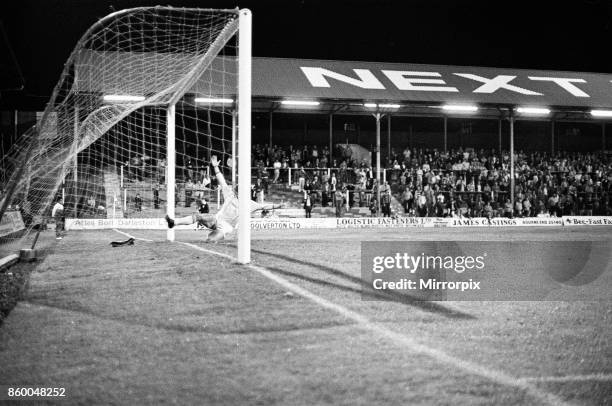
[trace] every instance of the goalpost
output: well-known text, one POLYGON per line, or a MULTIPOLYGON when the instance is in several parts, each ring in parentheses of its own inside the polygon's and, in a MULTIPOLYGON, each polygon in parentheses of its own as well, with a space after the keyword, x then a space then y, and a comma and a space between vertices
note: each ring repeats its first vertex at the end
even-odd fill
MULTIPOLYGON (((69 224, 115 224, 122 221, 144 229, 148 223, 157 228, 165 214, 173 217, 192 213, 198 209, 197 204, 207 199, 212 213, 223 203, 210 166, 211 155, 216 155, 221 163, 219 168, 233 188, 237 188, 240 213, 237 234, 239 263, 250 262, 251 110, 251 14, 248 9, 218 10, 156 6, 118 11, 98 21, 83 35, 70 56, 40 121, 3 159, 12 176, 4 187, 6 195, 2 196, 1 215, 18 212, 23 218, 26 231, 0 236, 0 246, 22 247, 25 240, 33 240, 33 230, 49 220, 51 209, 58 200, 64 204, 64 213, 69 224)), ((174 240, 174 230, 168 230, 167 240, 174 240)))
POLYGON ((239 142, 239 150, 238 155, 241 161, 239 167, 239 176, 242 180, 239 184, 239 210, 241 214, 238 226, 238 261, 243 264, 250 262, 250 199, 251 177, 251 79, 252 69, 251 65, 252 47, 252 19, 250 11, 243 9, 239 21, 239 71, 238 80, 239 104, 238 108, 239 142), (243 181, 248 178, 248 182, 243 181))

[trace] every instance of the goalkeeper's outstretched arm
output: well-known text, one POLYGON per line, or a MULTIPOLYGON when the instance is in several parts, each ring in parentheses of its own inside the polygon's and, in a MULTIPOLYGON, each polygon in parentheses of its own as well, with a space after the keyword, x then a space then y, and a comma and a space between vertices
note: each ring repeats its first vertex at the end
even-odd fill
MULTIPOLYGON (((228 186, 224 177, 223 173, 218 169, 219 162, 215 154, 211 158, 211 165, 213 166, 216 178, 218 183, 222 190, 228 186)), ((258 203, 254 201, 251 201, 251 213, 258 211, 265 210, 278 209, 284 206, 280 204, 266 203, 258 203)))
POLYGON ((217 155, 212 155, 211 158, 211 164, 213 167, 218 184, 221 188, 224 188, 228 186, 224 177, 223 173, 218 169, 219 162, 216 156, 217 155))

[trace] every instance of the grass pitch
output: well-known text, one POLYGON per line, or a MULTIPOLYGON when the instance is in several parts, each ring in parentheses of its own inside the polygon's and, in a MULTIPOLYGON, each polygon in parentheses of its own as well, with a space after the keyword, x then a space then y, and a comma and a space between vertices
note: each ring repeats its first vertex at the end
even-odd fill
MULTIPOLYGON (((499 404, 510 405, 560 403, 601 405, 612 404, 612 302, 417 302, 361 301, 359 278, 360 240, 433 240, 610 239, 608 228, 549 230, 531 229, 433 230, 311 230, 254 233, 253 262, 314 296, 368 320, 372 329, 355 319, 293 292, 258 273, 222 257, 178 243, 166 243, 162 232, 130 231, 132 235, 153 241, 136 240, 136 245, 111 249, 109 241, 124 238, 114 231, 72 232, 33 271, 25 298, 0 326, 0 385, 38 385, 66 387, 67 398, 60 404, 231 404, 292 405, 499 404), (416 344, 525 383, 532 391, 503 383, 503 379, 470 373, 451 362, 414 350, 416 344)), ((235 253, 232 242, 210 245, 202 243, 204 232, 177 232, 177 239, 218 253, 235 253)))

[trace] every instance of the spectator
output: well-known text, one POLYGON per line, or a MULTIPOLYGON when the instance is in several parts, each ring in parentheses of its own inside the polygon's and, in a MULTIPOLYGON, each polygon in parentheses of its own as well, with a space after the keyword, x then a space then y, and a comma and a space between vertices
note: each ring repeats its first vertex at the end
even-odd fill
POLYGON ((371 199, 371 201, 370 206, 369 206, 371 214, 371 217, 376 217, 378 208, 378 203, 376 198, 375 197, 371 199))
POLYGON ((457 208, 458 214, 460 218, 469 217, 469 211, 467 201, 466 201, 460 196, 459 196, 456 203, 457 203, 457 208))
POLYGON ((436 202, 434 208, 434 216, 437 217, 445 217, 447 214, 447 208, 444 202, 444 196, 440 194, 436 198, 436 202))
POLYGON ((334 192, 336 191, 337 185, 337 180, 335 172, 332 172, 330 182, 331 191, 334 192))
POLYGON ((418 192, 416 199, 417 203, 416 209, 416 213, 418 217, 426 217, 428 213, 427 212, 427 200, 425 196, 422 192, 418 192))
POLYGON ((344 196, 341 190, 337 189, 335 193, 335 199, 336 217, 342 217, 344 205, 344 196))
POLYGON ((96 211, 96 201, 94 195, 91 195, 88 200, 87 203, 88 205, 88 209, 93 215, 96 211))
POLYGON ((390 189, 386 183, 383 186, 384 190, 381 190, 381 210, 383 217, 390 217, 391 215, 391 193, 390 189))
POLYGON ((311 214, 313 206, 313 203, 311 199, 310 193, 306 192, 305 195, 304 203, 305 215, 306 218, 311 218, 311 214))
POLYGON ((164 184, 165 182, 166 173, 167 169, 166 160, 162 158, 158 160, 157 169, 158 173, 159 183, 164 184))
POLYGON ((406 214, 410 212, 412 208, 414 198, 412 193, 409 188, 405 188, 402 194, 402 205, 406 214))
POLYGON ((274 171, 274 177, 272 181, 272 183, 277 183, 279 179, 280 175, 280 170, 282 165, 279 159, 276 159, 273 165, 274 171))
POLYGON ((511 218, 513 217, 513 208, 512 203, 510 199, 506 199, 506 201, 504 205, 504 217, 511 218))
POLYGON ((298 190, 299 192, 303 192, 304 190, 306 175, 305 171, 303 167, 300 167, 299 173, 298 184, 299 189, 298 190))
POLYGON ((321 194, 322 200, 321 205, 322 203, 322 207, 327 207, 331 190, 330 188, 330 184, 328 181, 324 181, 322 185, 322 190, 321 194))
POLYGON ((558 216, 559 214, 559 197, 558 193, 553 193, 555 194, 552 194, 548 201, 548 205, 549 213, 552 216, 558 216))
POLYGON ((136 211, 142 211, 142 198, 138 192, 135 197, 135 207, 136 211))
POLYGON ((522 205, 523 207, 523 216, 525 217, 529 217, 532 215, 531 210, 531 201, 528 199, 530 198, 525 198, 522 205))
POLYGON ((61 198, 58 198, 52 210, 51 215, 54 219, 56 224, 55 234, 57 240, 61 240, 63 238, 64 226, 65 220, 64 207, 62 203, 61 198))
POLYGON ((515 199, 514 214, 515 212, 517 217, 522 217, 524 213, 523 203, 522 202, 520 197, 519 197, 515 199))
POLYGON ((191 160, 192 159, 188 159, 186 166, 187 174, 186 172, 186 177, 190 179, 193 179, 193 164, 191 160))
POLYGON ((313 190, 313 187, 310 180, 308 179, 307 179, 305 184, 303 188, 304 196, 306 196, 306 194, 310 194, 313 190))
POLYGON ((257 178, 254 190, 255 198, 254 200, 260 203, 264 201, 264 188, 263 183, 261 178, 257 178))
POLYGON ((202 214, 210 213, 209 212, 210 210, 208 202, 207 203, 206 199, 201 199, 203 200, 198 201, 198 212, 202 214))
POLYGON ((154 207, 155 209, 159 209, 160 205, 159 188, 159 184, 156 184, 153 190, 153 201, 154 207))

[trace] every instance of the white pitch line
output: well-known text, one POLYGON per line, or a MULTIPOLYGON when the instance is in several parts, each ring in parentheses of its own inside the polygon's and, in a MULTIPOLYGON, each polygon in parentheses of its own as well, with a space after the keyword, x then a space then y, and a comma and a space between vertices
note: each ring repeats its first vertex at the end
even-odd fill
POLYGON ((202 247, 200 247, 194 244, 178 241, 176 241, 176 242, 190 247, 207 253, 223 257, 232 261, 236 262, 236 259, 230 255, 219 252, 213 250, 209 250, 202 247))
MULTIPOLYGON (((294 293, 308 299, 321 306, 334 311, 349 319, 353 320, 361 328, 389 339, 397 344, 407 348, 413 352, 425 355, 441 363, 451 365, 468 373, 482 377, 499 384, 520 389, 549 405, 570 405, 557 396, 539 389, 529 381, 511 376, 502 371, 491 368, 450 355, 443 351, 417 342, 412 338, 394 331, 380 324, 372 322, 365 316, 338 304, 334 303, 291 282, 263 267, 251 264, 247 264, 246 266, 294 293)), ((206 249, 190 243, 179 242, 179 243, 204 252, 235 261, 232 256, 212 250, 206 249)))
POLYGON ((125 232, 123 232, 117 229, 113 229, 113 231, 115 231, 128 237, 129 238, 135 238, 133 239, 149 242, 153 242, 153 240, 141 238, 136 237, 129 234, 125 232))
POLYGON ((546 383, 551 382, 554 383, 561 383, 582 382, 595 381, 608 382, 612 381, 612 374, 598 373, 593 374, 577 375, 555 376, 533 377, 520 378, 523 382, 546 383))

